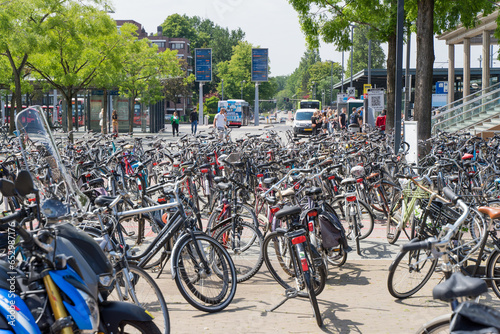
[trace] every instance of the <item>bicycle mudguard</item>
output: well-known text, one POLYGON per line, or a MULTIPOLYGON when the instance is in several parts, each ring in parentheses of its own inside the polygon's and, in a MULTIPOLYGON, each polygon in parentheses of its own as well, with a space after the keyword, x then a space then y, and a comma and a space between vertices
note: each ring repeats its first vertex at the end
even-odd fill
MULTIPOLYGON (((188 232, 181 236, 176 242, 172 250, 172 255, 175 254, 179 245, 183 243, 185 239, 191 238, 191 234, 188 232)), ((175 279, 177 264, 172 261, 171 259, 171 267, 172 279, 175 279)), ((196 235, 200 235, 207 236, 204 232, 198 231, 192 231, 192 232, 196 237, 196 235)))
POLYGON ((137 305, 131 303, 118 301, 107 301, 99 304, 100 314, 100 320, 101 326, 105 327, 106 331, 109 333, 118 333, 118 327, 121 321, 125 320, 136 321, 141 321, 143 322, 152 321, 154 317, 145 309, 137 305))
MULTIPOLYGON (((402 252, 402 250, 400 250, 394 259, 391 263, 389 267, 389 271, 391 271, 398 257, 402 252)), ((407 243, 412 243, 422 241, 418 238, 415 238, 411 240, 407 243)))

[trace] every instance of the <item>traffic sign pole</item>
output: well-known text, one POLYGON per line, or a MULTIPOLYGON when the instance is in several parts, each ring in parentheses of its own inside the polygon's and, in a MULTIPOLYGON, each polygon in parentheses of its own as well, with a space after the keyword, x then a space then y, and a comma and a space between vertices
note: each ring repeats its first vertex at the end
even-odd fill
POLYGON ((259 124, 259 82, 255 82, 255 98, 254 117, 254 126, 258 126, 259 124))
POLYGON ((203 82, 199 82, 199 104, 198 117, 199 115, 198 123, 201 125, 203 125, 203 115, 204 111, 203 104, 203 82))

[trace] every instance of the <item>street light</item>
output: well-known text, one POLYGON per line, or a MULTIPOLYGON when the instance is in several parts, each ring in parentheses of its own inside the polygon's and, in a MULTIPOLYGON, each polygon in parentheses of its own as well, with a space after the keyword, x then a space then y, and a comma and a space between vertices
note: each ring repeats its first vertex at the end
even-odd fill
POLYGON ((350 87, 354 87, 352 86, 353 80, 353 32, 355 25, 351 25, 351 48, 350 55, 351 59, 350 70, 351 74, 350 83, 350 87))
POLYGON ((333 64, 334 62, 330 60, 329 62, 331 62, 331 82, 330 99, 330 105, 334 104, 333 103, 333 74, 333 64))
POLYGON ((243 84, 247 82, 244 80, 242 80, 241 83, 241 100, 243 100, 243 84))

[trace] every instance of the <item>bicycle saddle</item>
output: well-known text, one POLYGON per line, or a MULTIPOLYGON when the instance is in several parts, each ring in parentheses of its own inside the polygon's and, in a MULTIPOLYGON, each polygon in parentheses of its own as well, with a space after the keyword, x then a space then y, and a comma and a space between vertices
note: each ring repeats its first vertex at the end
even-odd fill
POLYGON ((492 219, 499 219, 500 217, 500 208, 486 207, 479 207, 478 210, 480 212, 487 215, 492 219))
POLYGON ((449 302, 460 297, 476 297, 488 291, 487 283, 482 279, 466 276, 459 272, 455 272, 449 279, 433 288, 433 298, 449 302))
POLYGON ((318 187, 312 187, 305 190, 305 194, 306 196, 310 196, 320 194, 322 193, 322 189, 318 187))
POLYGON ((291 207, 287 206, 282 209, 275 214, 276 219, 281 219, 288 216, 296 215, 301 213, 301 207, 299 206, 293 206, 291 207))
POLYGON ((269 178, 265 178, 263 181, 264 184, 272 184, 276 183, 277 179, 278 181, 277 177, 271 177, 269 178))
POLYGON ((215 176, 214 178, 214 182, 216 183, 225 182, 227 181, 227 178, 223 176, 215 176))
POLYGON ((229 183, 217 183, 217 187, 222 190, 226 190, 230 188, 231 186, 231 184, 229 183))
MULTIPOLYGON (((100 196, 99 196, 95 199, 94 204, 97 206, 102 207, 106 206, 110 204, 115 200, 117 196, 108 196, 102 195, 100 196)), ((122 200, 119 201, 122 202, 122 200)))

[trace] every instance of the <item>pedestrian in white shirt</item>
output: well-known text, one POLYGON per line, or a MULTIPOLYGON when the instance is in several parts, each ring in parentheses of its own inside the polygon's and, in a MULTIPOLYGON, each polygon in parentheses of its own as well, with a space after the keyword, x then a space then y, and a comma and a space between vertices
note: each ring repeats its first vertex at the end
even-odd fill
POLYGON ((225 129, 227 129, 227 121, 226 112, 225 108, 221 108, 219 113, 215 115, 213 124, 214 126, 218 131, 219 135, 219 139, 222 139, 224 134, 225 134, 225 129))

